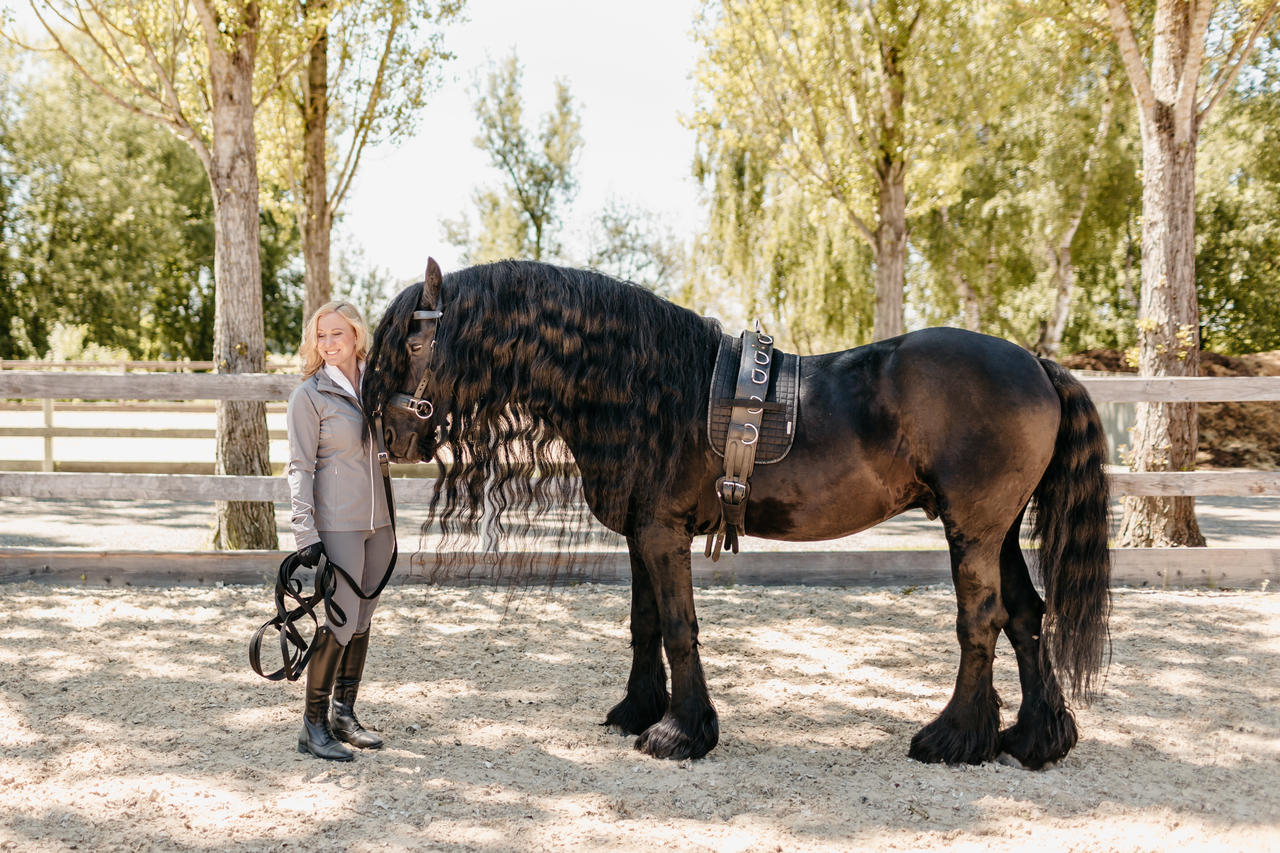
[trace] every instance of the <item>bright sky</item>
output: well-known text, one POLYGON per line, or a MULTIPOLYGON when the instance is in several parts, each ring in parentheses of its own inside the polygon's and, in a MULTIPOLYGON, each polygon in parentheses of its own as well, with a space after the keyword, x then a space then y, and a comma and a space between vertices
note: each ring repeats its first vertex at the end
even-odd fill
POLYGON ((584 144, 578 167, 579 191, 565 223, 564 241, 571 251, 585 247, 591 223, 611 197, 656 213, 683 240, 700 222, 697 187, 690 175, 695 136, 679 119, 693 111, 692 74, 696 53, 691 33, 699 2, 692 0, 473 0, 468 3, 469 22, 448 29, 445 45, 457 56, 446 73, 446 82, 423 113, 417 134, 396 147, 367 150, 346 206, 341 239, 364 247, 366 264, 387 270, 398 281, 420 276, 428 255, 434 256, 446 272, 458 265, 459 248, 445 243, 440 222, 470 211, 475 188, 500 185, 500 176, 473 142, 477 129, 474 83, 514 49, 522 66, 526 126, 534 126, 551 107, 556 78, 567 81, 581 121, 584 144))

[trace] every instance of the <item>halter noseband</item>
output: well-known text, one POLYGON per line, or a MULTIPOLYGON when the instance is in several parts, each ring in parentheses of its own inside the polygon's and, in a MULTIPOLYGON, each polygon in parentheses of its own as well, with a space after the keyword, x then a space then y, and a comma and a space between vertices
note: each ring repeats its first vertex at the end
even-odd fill
MULTIPOLYGON (((434 412, 433 404, 423 397, 429 375, 425 367, 413 395, 398 393, 391 394, 388 401, 393 405, 407 409, 423 420, 427 420, 431 418, 434 412)), ((427 320, 438 319, 443 316, 443 312, 438 310, 414 310, 411 320, 427 320)), ((431 345, 434 346, 434 338, 431 345)))

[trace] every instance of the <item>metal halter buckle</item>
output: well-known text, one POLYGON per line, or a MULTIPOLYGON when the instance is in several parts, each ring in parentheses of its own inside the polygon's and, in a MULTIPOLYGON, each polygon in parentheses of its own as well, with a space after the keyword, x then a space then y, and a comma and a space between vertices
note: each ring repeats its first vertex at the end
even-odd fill
POLYGON ((429 400, 417 398, 412 398, 406 407, 415 413, 417 417, 423 420, 427 420, 431 418, 434 412, 433 404, 429 400))

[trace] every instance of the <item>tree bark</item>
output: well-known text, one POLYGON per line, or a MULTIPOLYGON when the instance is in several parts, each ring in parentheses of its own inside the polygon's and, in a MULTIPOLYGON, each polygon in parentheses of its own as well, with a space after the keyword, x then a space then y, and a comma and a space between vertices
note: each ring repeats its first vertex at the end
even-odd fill
POLYGON ((970 331, 981 332, 981 321, 982 301, 972 286, 967 276, 953 270, 952 275, 961 304, 963 328, 970 331))
POLYGON ((879 190, 877 227, 875 231, 875 299, 872 336, 875 341, 904 333, 904 305, 906 249, 908 233, 906 223, 906 171, 904 130, 905 126, 906 75, 902 63, 923 7, 919 5, 909 23, 898 18, 891 34, 882 29, 868 5, 866 18, 874 27, 880 55, 879 152, 874 165, 879 190))
MULTIPOLYGON (((304 319, 310 318, 317 309, 331 299, 331 242, 332 214, 328 190, 327 151, 328 43, 327 32, 322 30, 309 51, 304 84, 302 112, 304 135, 303 195, 304 199, 303 231, 304 275, 305 280, 304 319)), ((327 0, 313 0, 308 6, 308 11, 324 15, 328 5, 327 0)))
MULTIPOLYGON (((1138 106, 1143 158, 1141 290, 1138 325, 1139 373, 1145 376, 1196 376, 1199 371, 1199 322, 1195 270, 1195 161, 1200 119, 1196 96, 1212 4, 1159 0, 1154 13, 1150 72, 1146 69, 1124 2, 1107 0, 1111 22, 1138 106)), ((1195 404, 1138 403, 1130 467, 1137 472, 1194 470, 1198 433, 1195 404)), ((1205 543, 1194 514, 1194 497, 1129 497, 1125 500, 1119 543, 1125 547, 1200 546, 1205 543)))
MULTIPOLYGON (((212 37, 210 53, 213 138, 210 153, 210 178, 215 214, 215 304, 214 359, 218 373, 262 372, 266 363, 259 244, 258 184, 254 122, 253 82, 257 26, 247 26, 234 40, 234 51, 220 50, 212 37)), ((265 404, 260 402, 219 401, 217 405, 216 474, 268 476, 269 470, 265 404)), ((278 545, 273 503, 267 502, 217 502, 213 547, 223 549, 276 549, 278 545)))
POLYGON ((1075 275, 1070 242, 1064 242, 1052 251, 1053 284, 1055 295, 1055 304, 1047 323, 1045 323, 1037 349, 1040 354, 1050 358, 1058 358, 1070 313, 1070 309, 1074 294, 1075 275))
POLYGON ((905 173, 904 163, 885 155, 877 175, 880 185, 878 219, 875 253, 875 301, 873 319, 873 339, 878 340, 901 335, 904 330, 905 259, 907 239, 905 173))
MULTIPOLYGON (((1198 128, 1193 127, 1177 134, 1170 107, 1156 103, 1157 122, 1143 133, 1143 189, 1142 286, 1139 316, 1139 374, 1146 376, 1196 376, 1199 372, 1199 324, 1194 255, 1195 147, 1198 128)), ((1193 471, 1199 432, 1195 404, 1139 403, 1131 465, 1134 471, 1193 471)), ((1194 497, 1157 498, 1126 498, 1120 537, 1123 546, 1202 546, 1205 541, 1194 515, 1194 497)))

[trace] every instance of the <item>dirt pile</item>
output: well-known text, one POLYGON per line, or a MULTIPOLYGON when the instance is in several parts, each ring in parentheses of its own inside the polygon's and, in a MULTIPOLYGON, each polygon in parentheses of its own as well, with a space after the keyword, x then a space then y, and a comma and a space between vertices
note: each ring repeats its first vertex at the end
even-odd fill
MULTIPOLYGON (((1273 402, 1225 403, 1200 403, 1198 465, 1205 467, 1280 470, 1280 406, 1273 402)), ((1205 351, 1201 353, 1201 376, 1280 376, 1280 350, 1237 356, 1227 356, 1205 351)), ((1132 373, 1137 371, 1126 363, 1122 352, 1110 349, 1095 349, 1064 357, 1060 363, 1071 369, 1132 373)))

